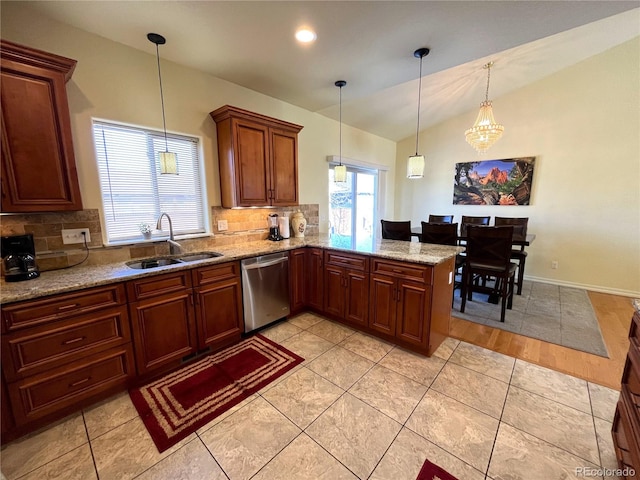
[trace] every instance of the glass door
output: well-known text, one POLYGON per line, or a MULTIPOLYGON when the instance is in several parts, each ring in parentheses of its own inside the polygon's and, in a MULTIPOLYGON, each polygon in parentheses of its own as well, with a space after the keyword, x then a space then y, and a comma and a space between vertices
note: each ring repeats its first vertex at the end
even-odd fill
POLYGON ((347 181, 343 183, 334 183, 334 168, 329 168, 329 231, 334 245, 366 250, 372 250, 375 229, 377 197, 377 171, 347 167, 347 181))

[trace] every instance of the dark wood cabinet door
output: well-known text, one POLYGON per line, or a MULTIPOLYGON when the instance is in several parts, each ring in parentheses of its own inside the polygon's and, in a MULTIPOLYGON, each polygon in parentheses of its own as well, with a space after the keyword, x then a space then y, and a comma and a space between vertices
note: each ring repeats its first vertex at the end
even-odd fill
POLYGON ((398 279, 397 284, 397 306, 396 329, 395 336, 399 339, 421 347, 427 347, 427 342, 429 327, 429 309, 430 287, 418 282, 398 279))
POLYGON ((319 248, 306 248, 306 262, 305 300, 305 304, 309 307, 319 312, 323 310, 324 304, 324 278, 323 255, 323 250, 319 248))
POLYGON ((72 60, 3 41, 1 47, 2 56, 1 65, 1 140, 2 212, 34 212, 82 210, 82 205, 73 150, 70 119, 66 89, 66 83, 77 62, 72 60))
POLYGON ((296 249, 289 252, 289 256, 290 308, 292 315, 297 313, 303 310, 305 305, 305 281, 306 249, 296 249))
POLYGON ((197 338, 195 322, 193 311, 193 299, 191 291, 182 292, 137 302, 130 304, 130 313, 135 349, 136 363, 139 374, 143 374, 160 368, 165 365, 180 359, 197 351, 197 338))
POLYGON ((234 120, 235 129, 236 153, 235 170, 236 168, 238 206, 262 206, 270 204, 270 188, 268 128, 262 125, 238 120, 234 120))
POLYGON ((270 129, 271 149, 271 166, 270 170, 271 176, 271 193, 270 191, 271 203, 274 206, 298 205, 298 199, 297 138, 297 134, 292 132, 270 129))
POLYGON ((7 390, 4 378, 1 378, 0 403, 1 414, 0 418, 0 422, 1 426, 0 433, 3 436, 14 428, 15 424, 7 390))
POLYGON ((222 281, 203 287, 197 288, 196 292, 198 300, 197 323, 198 327, 199 349, 210 347, 215 350, 240 340, 243 329, 241 284, 239 278, 222 281))
POLYGON ((344 269, 340 267, 336 267, 329 265, 327 265, 324 270, 324 312, 344 319, 345 305, 345 290, 344 269))
POLYGON ((365 327, 368 323, 369 303, 369 274, 356 271, 346 270, 345 274, 346 290, 345 313, 345 320, 351 323, 355 323, 365 327))
POLYGON ((394 278, 377 274, 371 274, 370 283, 370 304, 368 324, 372 329, 391 336, 395 335, 396 325, 395 327, 397 306, 396 297, 396 281, 394 278))

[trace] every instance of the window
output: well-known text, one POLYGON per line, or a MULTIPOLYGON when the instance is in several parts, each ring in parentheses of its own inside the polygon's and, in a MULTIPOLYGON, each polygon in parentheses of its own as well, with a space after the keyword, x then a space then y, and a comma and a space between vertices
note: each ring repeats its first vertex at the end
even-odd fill
MULTIPOLYGON (((139 223, 149 223, 154 229, 158 217, 165 211, 171 218, 175 235, 206 233, 206 221, 204 195, 202 186, 199 153, 199 142, 197 138, 171 134, 167 136, 169 150, 177 154, 178 175, 160 175, 158 153, 165 151, 165 140, 163 132, 93 120, 93 128, 108 243, 139 241, 143 238, 139 228, 139 223)), ((167 228, 166 219, 163 228, 167 228)))

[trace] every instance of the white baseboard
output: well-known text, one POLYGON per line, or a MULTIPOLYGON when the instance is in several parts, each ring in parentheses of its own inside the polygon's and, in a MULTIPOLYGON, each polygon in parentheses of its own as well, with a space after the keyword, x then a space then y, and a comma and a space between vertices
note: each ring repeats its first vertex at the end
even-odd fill
POLYGON ((529 280, 537 282, 569 287, 578 288, 591 291, 616 295, 635 298, 640 298, 640 292, 636 292, 628 290, 623 290, 593 285, 569 282, 558 280, 552 280, 544 278, 529 276, 525 275, 525 280, 529 280))

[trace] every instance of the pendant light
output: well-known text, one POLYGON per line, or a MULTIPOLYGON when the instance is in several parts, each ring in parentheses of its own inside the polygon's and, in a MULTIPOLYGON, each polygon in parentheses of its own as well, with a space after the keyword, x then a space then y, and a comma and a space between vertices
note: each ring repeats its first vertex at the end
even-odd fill
POLYGON ((492 102, 488 99, 490 76, 490 70, 495 62, 489 62, 482 67, 487 70, 487 84, 486 88, 485 101, 481 103, 480 110, 476 120, 474 126, 465 132, 465 137, 467 142, 476 149, 479 155, 484 154, 495 142, 500 139, 504 131, 504 127, 496 123, 493 115, 492 106, 492 102))
POLYGON ((339 80, 335 82, 335 86, 339 87, 340 91, 339 102, 339 123, 340 127, 339 134, 339 165, 334 167, 334 183, 345 183, 347 180, 347 170, 345 165, 342 165, 342 99, 342 88, 348 83, 343 80, 339 80))
POLYGON ((168 151, 168 146, 165 115, 164 104, 159 54, 159 45, 163 45, 166 43, 166 39, 161 35, 154 33, 148 33, 147 36, 148 40, 156 45, 157 63, 160 88, 163 124, 165 144, 165 152, 159 152, 159 161, 161 174, 177 174, 177 161, 176 154, 168 151))
POLYGON ((414 57, 420 58, 419 83, 418 108, 417 115, 416 142, 416 150, 415 155, 409 156, 407 164, 407 178, 412 179, 422 178, 424 174, 425 160, 424 156, 418 154, 419 146, 419 124, 420 116, 421 94, 422 68, 422 59, 431 51, 427 48, 420 48, 414 51, 414 57))

